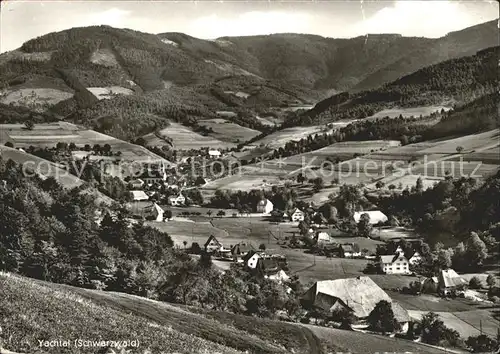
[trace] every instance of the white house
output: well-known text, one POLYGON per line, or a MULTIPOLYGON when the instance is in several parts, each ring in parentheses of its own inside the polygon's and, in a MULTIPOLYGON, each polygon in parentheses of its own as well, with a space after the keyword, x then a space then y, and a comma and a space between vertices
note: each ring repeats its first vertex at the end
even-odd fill
POLYGON ((209 150, 208 153, 209 157, 212 158, 219 158, 221 156, 221 152, 218 150, 209 150))
POLYGON ((222 249, 223 247, 222 243, 221 243, 217 240, 215 236, 211 235, 208 239, 204 245, 205 251, 206 251, 210 253, 218 251, 222 249))
POLYGON ((168 203, 173 206, 183 206, 185 203, 185 197, 181 194, 183 193, 180 193, 176 196, 172 196, 168 197, 168 203))
POLYGON ((292 222, 299 222, 304 220, 305 216, 304 211, 303 213, 300 209, 296 208, 293 213, 292 213, 290 217, 292 222))
POLYGON ((317 244, 324 244, 331 243, 331 237, 329 233, 325 232, 319 232, 316 237, 317 244))
POLYGON ((148 200, 149 198, 145 192, 141 190, 132 190, 134 191, 130 191, 130 192, 132 196, 133 201, 139 201, 148 200))
POLYGON ((129 182, 129 186, 132 188, 137 189, 143 188, 143 187, 145 183, 143 180, 139 179, 134 179, 129 182))
POLYGON ((150 207, 145 207, 146 218, 152 220, 161 222, 164 218, 164 211, 158 204, 154 202, 150 207))
POLYGON ((341 257, 346 258, 354 258, 361 257, 362 255, 360 248, 358 244, 342 244, 339 248, 340 253, 339 251, 341 257))
POLYGON ((463 291, 467 284, 466 280, 461 277, 452 269, 445 269, 441 270, 438 276, 438 291, 442 294, 446 296, 450 294, 455 291, 459 292, 463 291))
POLYGON ((410 274, 409 266, 409 262, 407 258, 401 253, 394 255, 380 255, 380 266, 383 271, 387 274, 410 274))
POLYGON ((259 253, 255 252, 246 260, 246 264, 249 268, 254 269, 257 267, 259 260, 261 257, 259 253))
POLYGON ((369 218, 369 223, 373 225, 379 223, 379 222, 383 223, 388 221, 388 217, 380 211, 379 210, 376 210, 372 211, 365 211, 355 212, 354 215, 354 221, 359 224, 360 219, 363 214, 368 214, 369 218))
POLYGON ((270 214, 274 207, 272 202, 267 199, 263 199, 257 203, 256 210, 257 213, 270 214))

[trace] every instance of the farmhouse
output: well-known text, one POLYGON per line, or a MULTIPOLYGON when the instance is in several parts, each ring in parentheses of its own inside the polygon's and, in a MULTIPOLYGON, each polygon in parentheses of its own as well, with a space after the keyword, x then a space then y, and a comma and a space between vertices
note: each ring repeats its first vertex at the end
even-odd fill
POLYGON ((257 213, 270 214, 272 211, 274 207, 272 202, 267 199, 263 199, 257 203, 256 207, 256 211, 257 213))
POLYGON ((372 279, 366 276, 361 277, 321 281, 316 282, 302 297, 306 305, 319 308, 325 311, 331 312, 343 309, 351 311, 358 320, 362 320, 366 318, 375 307, 379 301, 384 300, 392 304, 392 306, 396 320, 401 324, 403 331, 407 331, 410 318, 407 312, 398 304, 392 301, 388 294, 381 289, 372 279))
POLYGON ((243 261, 248 268, 252 269, 256 269, 259 261, 260 258, 261 260, 261 255, 258 253, 252 250, 251 250, 243 257, 243 261))
POLYGON ((185 197, 181 194, 183 193, 180 193, 176 196, 172 196, 168 197, 168 203, 173 206, 183 206, 185 203, 185 197))
POLYGON ((209 157, 212 158, 219 158, 221 156, 221 152, 218 150, 209 150, 208 153, 209 157))
POLYGON ((339 249, 339 253, 342 258, 348 258, 361 257, 361 253, 359 245, 354 243, 355 244, 344 244, 340 245, 339 249))
POLYGON ((130 192, 132 196, 132 200, 135 201, 139 201, 148 200, 149 198, 144 191, 140 190, 132 190, 134 191, 130 191, 130 192))
POLYGON ((414 265, 419 263, 420 261, 421 263, 422 258, 419 252, 417 251, 415 252, 414 252, 412 256, 408 258, 410 265, 414 265))
POLYGON ((241 259, 243 257, 248 253, 251 251, 256 251, 255 247, 250 243, 244 242, 240 242, 232 247, 231 252, 232 255, 235 260, 241 259))
POLYGON ((380 255, 380 268, 387 274, 410 274, 408 259, 401 253, 393 255, 380 255))
POLYGON ((316 236, 316 241, 318 245, 320 245, 332 243, 331 237, 329 233, 325 232, 318 232, 316 236))
POLYGON ((159 222, 163 221, 164 217, 164 211, 157 203, 153 202, 152 205, 148 206, 149 207, 144 208, 145 216, 146 219, 150 220, 159 221, 159 222))
POLYGON ((139 179, 135 179, 128 182, 130 187, 135 189, 139 189, 143 188, 143 187, 145 183, 143 180, 139 179))
POLYGON ((217 240, 215 236, 211 235, 208 239, 204 245, 204 247, 205 251, 211 253, 219 251, 223 247, 222 243, 221 243, 217 240))
POLYGON ((458 291, 463 291, 466 286, 467 286, 467 282, 461 277, 452 269, 444 269, 446 270, 441 270, 438 276, 438 292, 446 296, 458 291))
POLYGON ((293 213, 292 213, 290 217, 291 221, 295 222, 299 222, 304 220, 305 214, 300 209, 296 208, 293 213))
POLYGON ((355 212, 354 215, 354 222, 359 223, 362 214, 368 214, 369 218, 369 223, 373 225, 380 223, 383 223, 388 221, 388 217, 380 211, 379 210, 376 210, 372 211, 365 211, 355 212))

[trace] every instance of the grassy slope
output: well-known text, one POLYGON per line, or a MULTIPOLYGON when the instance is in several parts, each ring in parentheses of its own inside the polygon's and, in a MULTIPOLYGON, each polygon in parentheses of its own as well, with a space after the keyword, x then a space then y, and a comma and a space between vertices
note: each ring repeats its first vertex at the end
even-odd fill
POLYGON ((238 353, 239 351, 203 339, 188 333, 183 333, 170 327, 168 323, 159 323, 153 319, 106 306, 86 298, 66 287, 40 282, 36 282, 26 278, 0 273, 0 316, 2 320, 3 335, 4 341, 3 345, 5 349, 30 353, 35 351, 39 353, 89 353, 88 348, 53 348, 40 351, 38 340, 68 339, 109 340, 128 340, 135 339, 139 340, 141 350, 149 349, 155 352, 162 351, 184 353, 238 353))
MULTIPOLYGON (((2 294, 0 298, 0 312, 3 322, 4 337, 9 339, 3 345, 8 350, 32 352, 37 347, 38 339, 70 338, 82 338, 98 340, 112 340, 139 339, 142 349, 150 348, 153 352, 162 351, 184 353, 236 353, 243 350, 249 353, 323 353, 325 344, 329 350, 339 351, 346 350, 355 353, 380 350, 395 350, 399 352, 438 353, 442 351, 403 340, 396 340, 381 336, 280 322, 200 309, 176 306, 130 295, 82 289, 39 281, 0 272, 0 282, 2 294)), ((56 348, 46 353, 87 353, 74 348, 66 350, 56 348)))

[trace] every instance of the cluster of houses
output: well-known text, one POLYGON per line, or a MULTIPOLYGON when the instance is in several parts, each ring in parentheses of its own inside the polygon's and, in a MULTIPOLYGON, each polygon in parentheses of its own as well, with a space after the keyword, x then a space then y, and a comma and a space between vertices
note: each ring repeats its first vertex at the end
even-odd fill
POLYGON ((290 278, 286 275, 287 265, 286 257, 278 254, 269 254, 262 250, 257 249, 252 243, 243 241, 226 248, 215 236, 211 235, 204 245, 204 250, 216 257, 233 261, 243 266, 250 271, 260 272, 265 276, 271 279, 281 281, 285 281, 290 278))

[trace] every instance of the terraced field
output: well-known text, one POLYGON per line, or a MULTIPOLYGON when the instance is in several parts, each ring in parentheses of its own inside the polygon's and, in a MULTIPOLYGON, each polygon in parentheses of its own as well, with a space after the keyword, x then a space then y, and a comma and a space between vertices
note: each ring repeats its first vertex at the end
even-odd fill
POLYGON ((109 144, 114 152, 121 152, 120 160, 125 161, 162 161, 167 164, 171 164, 168 161, 153 153, 141 146, 129 143, 101 133, 83 128, 71 123, 65 122, 56 122, 58 123, 36 124, 32 130, 28 130, 21 124, 0 124, 0 144, 4 145, 7 142, 12 142, 15 148, 26 148, 32 145, 36 147, 54 147, 58 142, 73 143, 80 148, 87 144, 92 146, 96 144, 102 145, 109 144))

